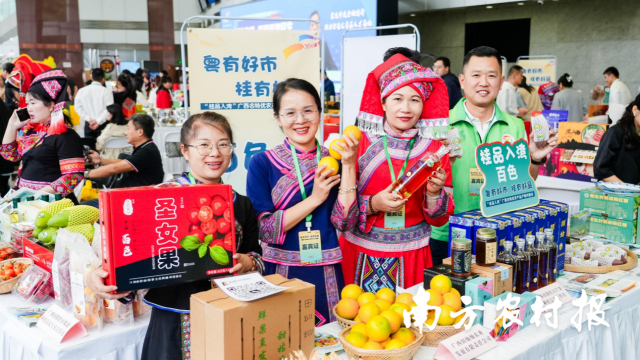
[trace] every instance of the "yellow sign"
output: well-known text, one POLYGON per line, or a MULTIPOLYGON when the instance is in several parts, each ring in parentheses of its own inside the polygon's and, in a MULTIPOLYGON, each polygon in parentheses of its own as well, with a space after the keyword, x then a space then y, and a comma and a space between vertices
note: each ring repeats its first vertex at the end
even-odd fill
POLYGON ((272 148, 284 140, 284 135, 280 129, 274 116, 272 105, 273 92, 278 82, 294 77, 306 80, 315 85, 318 90, 320 85, 319 42, 317 31, 300 31, 208 29, 188 29, 187 33, 190 83, 189 103, 192 115, 206 111, 213 111, 219 113, 228 119, 233 129, 236 146, 232 162, 224 178, 225 183, 230 184, 241 193, 245 193, 247 171, 252 156, 272 148))
POLYGON ((557 61, 553 58, 541 58, 539 59, 535 58, 533 59, 518 59, 517 64, 523 67, 523 74, 527 79, 527 84, 533 86, 537 87, 550 81, 557 82, 557 61))

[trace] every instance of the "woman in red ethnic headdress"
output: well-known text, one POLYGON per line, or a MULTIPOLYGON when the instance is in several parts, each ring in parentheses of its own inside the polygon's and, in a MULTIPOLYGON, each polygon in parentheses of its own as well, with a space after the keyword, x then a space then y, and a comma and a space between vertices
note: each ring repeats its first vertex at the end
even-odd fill
MULTIPOLYGON (((454 204, 451 192, 444 187, 451 187, 451 174, 448 154, 442 156, 440 169, 429 175, 429 181, 406 200, 391 191, 391 184, 427 152, 436 153, 444 146, 439 141, 430 139, 434 136, 434 129, 440 129, 448 125, 448 94, 443 80, 430 69, 423 67, 400 54, 395 54, 368 75, 357 123, 364 133, 359 145, 357 165, 352 175, 343 173, 341 189, 357 186, 357 195, 352 196, 353 201, 358 201, 360 215, 357 225, 341 234, 340 241, 343 257, 342 266, 346 284, 355 283, 367 291, 375 292, 382 287, 394 289, 398 286, 406 288, 423 281, 423 269, 432 266, 429 242, 432 226, 443 226, 453 212, 454 204)), ((351 205, 344 196, 340 198, 342 209, 348 209, 351 205)))
POLYGON ((21 161, 21 166, 16 184, 17 188, 29 188, 35 190, 40 190, 50 193, 59 193, 76 201, 73 191, 83 180, 84 170, 84 162, 83 147, 80 137, 70 126, 70 119, 63 114, 67 84, 67 78, 63 71, 54 69, 42 73, 34 78, 26 94, 26 106, 30 119, 21 122, 15 111, 8 123, 0 149, 0 155, 5 159, 16 162, 21 161))

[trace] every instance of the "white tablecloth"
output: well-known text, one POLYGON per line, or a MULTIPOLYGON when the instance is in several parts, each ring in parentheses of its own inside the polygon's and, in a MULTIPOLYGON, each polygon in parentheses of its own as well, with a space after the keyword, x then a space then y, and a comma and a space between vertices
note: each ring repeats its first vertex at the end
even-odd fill
POLYGON ((157 127, 154 132, 153 139, 154 142, 158 148, 162 156, 163 166, 165 173, 180 173, 184 171, 187 171, 188 167, 186 165, 184 170, 183 168, 183 157, 171 158, 167 158, 165 155, 165 146, 164 139, 167 133, 175 132, 180 133, 182 127, 157 127))
MULTIPOLYGON (((542 317, 539 329, 534 325, 530 325, 517 333, 505 342, 499 342, 497 347, 477 358, 483 360, 501 360, 505 359, 526 360, 567 360, 571 359, 582 360, 631 360, 640 359, 640 283, 636 288, 608 303, 612 307, 605 311, 605 321, 609 322, 610 328, 600 325, 592 327, 590 332, 587 327, 587 322, 583 323, 581 332, 570 325, 570 319, 574 314, 570 313, 560 317, 558 321, 559 325, 557 330, 550 328, 542 317)), ((419 360, 433 360, 436 348, 426 347, 421 347, 414 359, 419 360)), ((319 331, 324 331, 337 337, 342 328, 336 322, 319 327, 319 331)), ((347 359, 346 354, 342 353, 341 358, 347 359)))
MULTIPOLYGON (((35 327, 30 328, 10 314, 5 308, 10 307, 38 306, 27 302, 9 293, 0 295, 0 344, 1 352, 0 360, 14 360, 23 359, 30 360, 41 359, 62 360, 66 359, 73 360, 95 359, 106 360, 132 360, 140 358, 144 339, 150 318, 150 312, 141 317, 135 319, 133 326, 119 326, 108 324, 99 332, 95 329, 89 329, 89 335, 83 338, 64 342, 60 345, 42 331, 35 327)), ((52 298, 39 306, 47 308, 54 302, 52 298)))

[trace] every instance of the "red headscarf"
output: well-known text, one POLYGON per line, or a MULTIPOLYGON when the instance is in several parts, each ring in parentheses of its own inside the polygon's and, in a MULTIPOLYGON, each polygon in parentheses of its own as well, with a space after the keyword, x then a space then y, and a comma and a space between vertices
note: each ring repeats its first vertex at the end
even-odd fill
POLYGON ((435 72, 412 61, 400 54, 396 54, 375 69, 368 75, 362 99, 359 113, 357 117, 359 126, 364 131, 374 135, 384 135, 383 123, 385 114, 382 105, 382 100, 401 87, 410 86, 419 93, 423 101, 423 110, 419 121, 416 125, 419 130, 419 135, 424 138, 446 138, 449 121, 449 108, 448 93, 445 83, 435 72))
POLYGON ((15 67, 7 79, 8 84, 16 88, 19 92, 19 108, 22 108, 26 107, 26 94, 32 83, 34 77, 39 75, 43 72, 51 69, 50 65, 32 60, 28 55, 21 55, 13 61, 15 67))

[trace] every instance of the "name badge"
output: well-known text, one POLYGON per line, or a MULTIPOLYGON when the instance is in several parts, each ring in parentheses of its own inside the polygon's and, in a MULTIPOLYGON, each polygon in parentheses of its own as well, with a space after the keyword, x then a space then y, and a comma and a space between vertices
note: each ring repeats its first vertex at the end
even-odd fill
POLYGON ((475 168, 471 168, 470 170, 469 181, 469 195, 474 196, 479 196, 480 194, 480 190, 484 183, 484 178, 482 174, 479 170, 475 168))
POLYGON ((388 230, 401 230, 405 229, 405 205, 403 208, 397 212, 386 212, 384 219, 384 228, 388 230))
POLYGON ((322 262, 322 257, 321 238, 320 231, 316 230, 306 231, 299 232, 299 243, 301 264, 313 264, 322 262))

